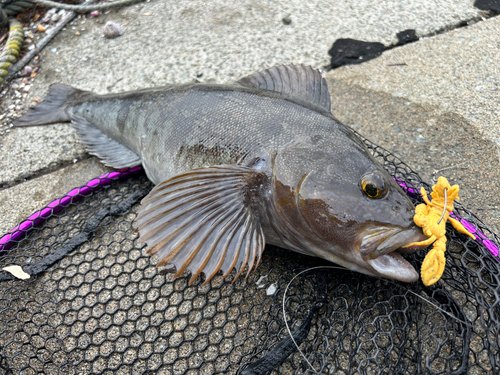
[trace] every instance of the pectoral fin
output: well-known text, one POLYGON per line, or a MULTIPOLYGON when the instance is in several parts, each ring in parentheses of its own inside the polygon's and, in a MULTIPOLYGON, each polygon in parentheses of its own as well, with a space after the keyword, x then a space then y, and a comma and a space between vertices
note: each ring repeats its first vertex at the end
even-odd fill
POLYGON ((220 269, 227 276, 234 267, 237 271, 237 278, 248 263, 248 273, 259 264, 265 244, 264 236, 259 222, 254 214, 250 205, 253 189, 265 175, 250 168, 237 166, 216 166, 191 171, 174 177, 157 185, 143 201, 138 213, 137 221, 140 234, 140 240, 148 244, 150 254, 158 254, 161 260, 159 264, 174 264, 177 270, 175 277, 182 275, 186 269, 192 273, 191 284, 201 272, 205 272, 207 283, 220 269))

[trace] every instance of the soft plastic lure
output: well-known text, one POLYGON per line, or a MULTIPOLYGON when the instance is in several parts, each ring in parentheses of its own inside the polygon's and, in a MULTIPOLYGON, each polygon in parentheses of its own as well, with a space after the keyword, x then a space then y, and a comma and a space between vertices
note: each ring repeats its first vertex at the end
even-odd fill
POLYGON ((415 246, 427 246, 433 243, 433 248, 426 256, 422 264, 421 273, 421 277, 424 285, 429 286, 437 282, 441 277, 444 271, 446 260, 444 253, 446 250, 446 222, 449 220, 453 227, 458 231, 469 236, 474 239, 477 239, 458 221, 448 215, 454 210, 453 203, 455 199, 459 200, 459 186, 455 185, 451 186, 445 177, 440 176, 437 183, 433 186, 431 196, 433 201, 430 201, 424 188, 421 188, 421 193, 425 203, 420 204, 416 207, 414 219, 415 224, 422 228, 424 234, 430 238, 427 240, 407 245, 404 247, 415 246))

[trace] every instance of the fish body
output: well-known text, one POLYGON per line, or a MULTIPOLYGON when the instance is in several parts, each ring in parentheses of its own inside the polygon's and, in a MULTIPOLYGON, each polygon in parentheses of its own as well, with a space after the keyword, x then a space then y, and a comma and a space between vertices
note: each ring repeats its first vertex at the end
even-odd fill
POLYGON ((425 238, 413 222, 414 206, 391 177, 371 155, 355 134, 331 115, 328 89, 319 72, 305 66, 280 66, 246 77, 231 85, 188 84, 167 86, 118 94, 98 95, 62 85, 53 85, 47 99, 18 120, 15 126, 29 126, 57 122, 71 121, 90 152, 112 167, 121 168, 142 164, 150 180, 157 185, 141 204, 137 221, 142 240, 148 244, 150 253, 157 253, 163 261, 175 265, 178 275, 190 269, 193 281, 202 271, 208 280, 221 269, 226 277, 234 267, 240 274, 248 264, 248 271, 257 266, 266 242, 302 253, 320 257, 362 273, 412 282, 418 280, 418 273, 398 253, 402 246, 425 238))
MULTIPOLYGON (((342 140, 347 141, 352 135, 327 112, 316 107, 311 103, 297 103, 284 98, 279 93, 234 85, 186 84, 188 85, 169 86, 125 94, 118 94, 87 97, 75 102, 69 111, 72 117, 77 116, 83 118, 97 127, 107 135, 123 144, 140 157, 147 174, 153 183, 158 184, 180 173, 197 168, 223 164, 234 164, 245 165, 257 157, 272 154, 282 147, 307 138, 310 134, 323 135, 325 142, 329 142, 337 148, 342 140)), ((333 150, 340 159, 343 153, 339 150, 333 150)))

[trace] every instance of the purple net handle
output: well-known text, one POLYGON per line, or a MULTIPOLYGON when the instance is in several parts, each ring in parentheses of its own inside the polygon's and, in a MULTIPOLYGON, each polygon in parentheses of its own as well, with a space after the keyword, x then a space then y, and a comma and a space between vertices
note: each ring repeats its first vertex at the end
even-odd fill
POLYGON ((69 205, 78 201, 104 186, 108 185, 114 180, 126 178, 134 173, 142 170, 142 166, 123 169, 111 172, 98 177, 91 180, 81 187, 69 191, 66 195, 59 199, 54 200, 41 210, 37 211, 6 234, 0 238, 0 254, 4 251, 10 249, 17 242, 21 240, 28 234, 30 230, 46 221, 52 215, 59 212, 69 205))
MULTIPOLYGON (((457 220, 471 233, 475 235, 476 241, 483 244, 494 256, 498 256, 499 252, 498 246, 492 241, 483 233, 471 223, 456 213, 451 211, 450 216, 457 220)), ((412 187, 408 186, 402 181, 400 179, 394 178, 399 185, 407 192, 407 194, 415 198, 420 195, 419 192, 412 187)))

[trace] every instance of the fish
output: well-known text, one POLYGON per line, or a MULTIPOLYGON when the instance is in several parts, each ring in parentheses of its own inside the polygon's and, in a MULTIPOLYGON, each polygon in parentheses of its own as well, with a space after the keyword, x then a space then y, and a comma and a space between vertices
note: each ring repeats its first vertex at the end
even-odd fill
POLYGON ((226 278, 234 268, 236 280, 246 268, 246 277, 259 266, 266 243, 339 264, 350 270, 376 277, 382 277, 407 282, 416 282, 419 276, 414 267, 400 254, 418 251, 418 247, 402 248, 426 238, 413 221, 414 206, 398 184, 374 157, 355 133, 331 114, 331 100, 326 81, 319 71, 305 65, 281 65, 252 74, 229 84, 186 83, 113 94, 100 95, 61 84, 52 84, 45 99, 15 121, 14 127, 33 126, 70 121, 90 154, 95 155, 106 165, 117 169, 142 165, 148 178, 156 186, 141 202, 136 221, 141 241, 147 244, 149 254, 159 256, 158 266, 170 264, 178 278, 187 271, 191 272, 190 284, 203 272, 206 283, 220 271, 226 278))

